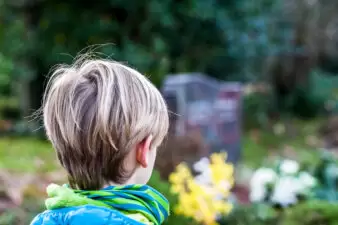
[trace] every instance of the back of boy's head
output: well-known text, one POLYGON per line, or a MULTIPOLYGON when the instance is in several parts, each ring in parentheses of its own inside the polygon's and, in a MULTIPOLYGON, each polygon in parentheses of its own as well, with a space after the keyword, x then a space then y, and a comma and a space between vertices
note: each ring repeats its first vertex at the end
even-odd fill
POLYGON ((99 189, 105 184, 111 182, 122 184, 132 176, 133 172, 125 170, 123 162, 128 153, 139 143, 149 136, 153 136, 152 146, 159 146, 168 130, 169 125, 167 107, 160 93, 148 79, 135 70, 117 62, 106 60, 82 59, 69 66, 60 66, 53 73, 48 85, 44 96, 43 109, 44 124, 47 135, 56 151, 61 164, 68 171, 69 181, 72 187, 83 189, 99 189))

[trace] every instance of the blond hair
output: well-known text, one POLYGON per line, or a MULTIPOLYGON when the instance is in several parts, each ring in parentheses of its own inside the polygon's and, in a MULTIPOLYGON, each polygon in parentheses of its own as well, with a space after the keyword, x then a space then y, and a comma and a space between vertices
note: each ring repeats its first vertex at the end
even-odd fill
POLYGON ((67 170, 71 187, 85 189, 99 189, 107 182, 113 182, 122 184, 130 178, 133 172, 124 170, 123 162, 126 155, 149 135, 153 136, 152 146, 160 145, 168 131, 169 122, 167 108, 165 102, 157 88, 143 75, 131 68, 115 61, 94 59, 82 59, 77 61, 72 65, 61 65, 54 71, 45 91, 43 103, 43 114, 46 133, 57 153, 58 158, 62 166, 67 170))

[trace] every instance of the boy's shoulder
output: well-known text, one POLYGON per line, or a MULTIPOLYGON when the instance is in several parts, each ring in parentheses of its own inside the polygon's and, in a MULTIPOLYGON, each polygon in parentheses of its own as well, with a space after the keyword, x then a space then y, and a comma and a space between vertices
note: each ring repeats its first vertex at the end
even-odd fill
POLYGON ((121 225, 140 225, 143 224, 130 218, 117 211, 106 208, 95 206, 89 205, 85 205, 86 206, 64 208, 55 210, 48 210, 36 216, 33 220, 30 225, 104 225, 108 224, 121 225))

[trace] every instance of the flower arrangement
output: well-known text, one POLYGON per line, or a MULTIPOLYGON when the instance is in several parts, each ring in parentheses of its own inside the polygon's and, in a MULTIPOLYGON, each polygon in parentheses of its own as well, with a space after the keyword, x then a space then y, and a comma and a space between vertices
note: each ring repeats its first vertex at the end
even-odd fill
POLYGON ((279 162, 275 168, 262 167, 255 171, 252 177, 250 184, 250 198, 251 202, 268 203, 279 206, 284 207, 296 204, 300 199, 305 199, 311 196, 313 190, 317 184, 317 179, 306 171, 300 170, 300 166, 298 162, 291 160, 286 159, 279 162))
POLYGON ((205 225, 217 225, 217 219, 222 215, 227 215, 232 210, 232 205, 228 200, 228 198, 231 193, 230 191, 234 183, 233 172, 234 174, 234 167, 230 164, 226 163, 227 156, 226 153, 214 153, 208 158, 203 158, 193 165, 193 169, 199 174, 195 177, 187 164, 183 163, 179 164, 174 172, 170 175, 169 180, 171 184, 171 191, 178 195, 178 204, 174 209, 176 214, 182 215, 193 219, 205 225))

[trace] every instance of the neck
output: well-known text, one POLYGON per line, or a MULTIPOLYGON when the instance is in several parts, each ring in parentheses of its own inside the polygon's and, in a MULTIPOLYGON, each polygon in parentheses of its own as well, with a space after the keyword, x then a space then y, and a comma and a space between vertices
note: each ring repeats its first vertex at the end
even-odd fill
POLYGON ((138 180, 135 175, 135 173, 132 177, 125 182, 124 183, 120 183, 112 182, 112 181, 105 184, 102 188, 106 188, 112 186, 117 186, 115 187, 121 186, 132 185, 136 184, 140 184, 144 185, 146 183, 141 183, 136 181, 138 180))

